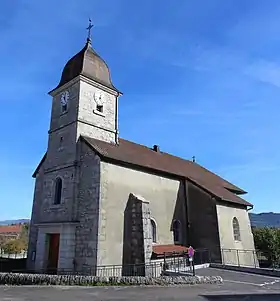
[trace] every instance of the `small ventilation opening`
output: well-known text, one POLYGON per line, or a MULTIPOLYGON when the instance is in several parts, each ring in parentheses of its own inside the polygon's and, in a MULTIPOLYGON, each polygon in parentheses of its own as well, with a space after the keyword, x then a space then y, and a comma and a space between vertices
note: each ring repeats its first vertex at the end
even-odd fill
POLYGON ((67 103, 63 104, 61 106, 61 112, 63 113, 67 112, 67 103))
POLYGON ((160 152, 160 150, 159 145, 155 145, 154 144, 153 149, 155 152, 160 152))
POLYGON ((63 146, 63 139, 64 141, 63 137, 60 137, 59 148, 59 150, 62 150, 63 146))
POLYGON ((103 113, 103 105, 97 105, 96 108, 96 110, 102 113, 103 113))

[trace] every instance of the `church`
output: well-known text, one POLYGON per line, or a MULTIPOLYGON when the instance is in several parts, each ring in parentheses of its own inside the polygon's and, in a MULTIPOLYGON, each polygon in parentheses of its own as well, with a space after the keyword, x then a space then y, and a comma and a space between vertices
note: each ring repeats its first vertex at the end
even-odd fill
MULTIPOLYGON (((212 257, 223 262, 235 263, 237 259, 233 256, 227 259, 223 250, 255 250, 248 212, 254 206, 242 198, 245 191, 194 162, 163 152, 158 145, 145 146, 120 138, 118 128, 118 114, 119 98, 122 94, 113 84, 108 66, 93 48, 89 36, 84 47, 65 64, 59 84, 48 93, 52 98, 52 107, 47 150, 33 175, 35 182, 27 263, 27 269, 36 271, 51 270, 83 271, 101 266, 146 263, 163 250, 175 250, 179 247, 193 246, 195 250, 208 249, 212 257)), ((255 258, 251 256, 239 256, 238 261, 249 266, 255 258)))

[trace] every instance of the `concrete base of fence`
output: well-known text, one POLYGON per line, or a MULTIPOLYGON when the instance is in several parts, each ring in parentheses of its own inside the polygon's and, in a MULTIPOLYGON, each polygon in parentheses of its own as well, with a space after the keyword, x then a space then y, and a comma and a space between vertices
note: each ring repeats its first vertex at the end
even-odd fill
POLYGON ((95 286, 121 286, 152 285, 164 286, 169 285, 185 285, 206 284, 204 283, 213 284, 221 284, 224 280, 219 276, 184 276, 170 277, 166 276, 158 277, 108 277, 86 276, 64 275, 56 275, 34 274, 1 273, 0 274, 0 285, 50 285, 95 286))
MULTIPOLYGON (((163 272, 165 276, 189 276, 193 273, 189 266, 185 268, 180 268, 180 270, 179 271, 170 269, 166 270, 163 272)), ((207 268, 211 265, 209 264, 202 264, 200 265, 195 265, 195 270, 205 268, 207 268)))
POLYGON ((248 273, 258 274, 263 275, 275 277, 280 277, 280 270, 276 270, 263 268, 243 267, 229 265, 217 264, 210 264, 210 267, 214 268, 230 270, 248 273))

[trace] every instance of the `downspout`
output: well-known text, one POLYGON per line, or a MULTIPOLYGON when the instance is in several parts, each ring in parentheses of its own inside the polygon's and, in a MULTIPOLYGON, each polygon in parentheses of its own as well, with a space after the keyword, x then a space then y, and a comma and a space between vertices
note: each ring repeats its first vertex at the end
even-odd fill
POLYGON ((119 135, 118 124, 118 97, 120 96, 119 92, 117 96, 116 95, 116 100, 115 115, 115 130, 116 134, 115 138, 115 142, 118 146, 119 142, 118 135, 119 135))
POLYGON ((186 178, 184 178, 183 181, 184 195, 185 199, 186 223, 187 241, 187 245, 192 245, 192 242, 190 232, 191 234, 190 227, 190 221, 189 204, 189 198, 188 187, 188 183, 186 178))
MULTIPOLYGON (((217 202, 222 201, 224 200, 221 198, 213 197, 211 198, 215 203, 215 208, 217 223, 217 228, 219 244, 218 247, 220 256, 220 260, 223 265, 224 261, 224 254, 222 246, 222 243, 220 235, 220 228, 219 230, 220 225, 219 216, 218 218, 217 202)), ((212 259, 211 252, 210 254, 210 258, 212 259)))

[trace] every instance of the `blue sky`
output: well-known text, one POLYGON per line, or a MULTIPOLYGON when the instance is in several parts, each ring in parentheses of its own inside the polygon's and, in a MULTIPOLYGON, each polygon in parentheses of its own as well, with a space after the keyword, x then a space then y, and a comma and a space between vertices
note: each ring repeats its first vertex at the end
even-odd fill
POLYGON ((159 144, 162 150, 190 159, 194 154, 199 163, 231 181, 249 192, 245 198, 255 204, 254 212, 269 211, 280 212, 279 198, 280 144, 280 2, 276 0, 211 0, 143 1, 119 0, 55 0, 41 1, 5 0, 0 2, 0 82, 1 126, 0 159, 1 206, 0 219, 30 217, 32 203, 34 182, 31 176, 47 147, 47 133, 49 125, 51 98, 46 93, 57 85, 65 62, 83 47, 85 42, 87 21, 90 15, 95 25, 93 32, 93 46, 106 61, 110 67, 114 84, 124 93, 120 100, 120 134, 124 138, 148 145, 159 144))

